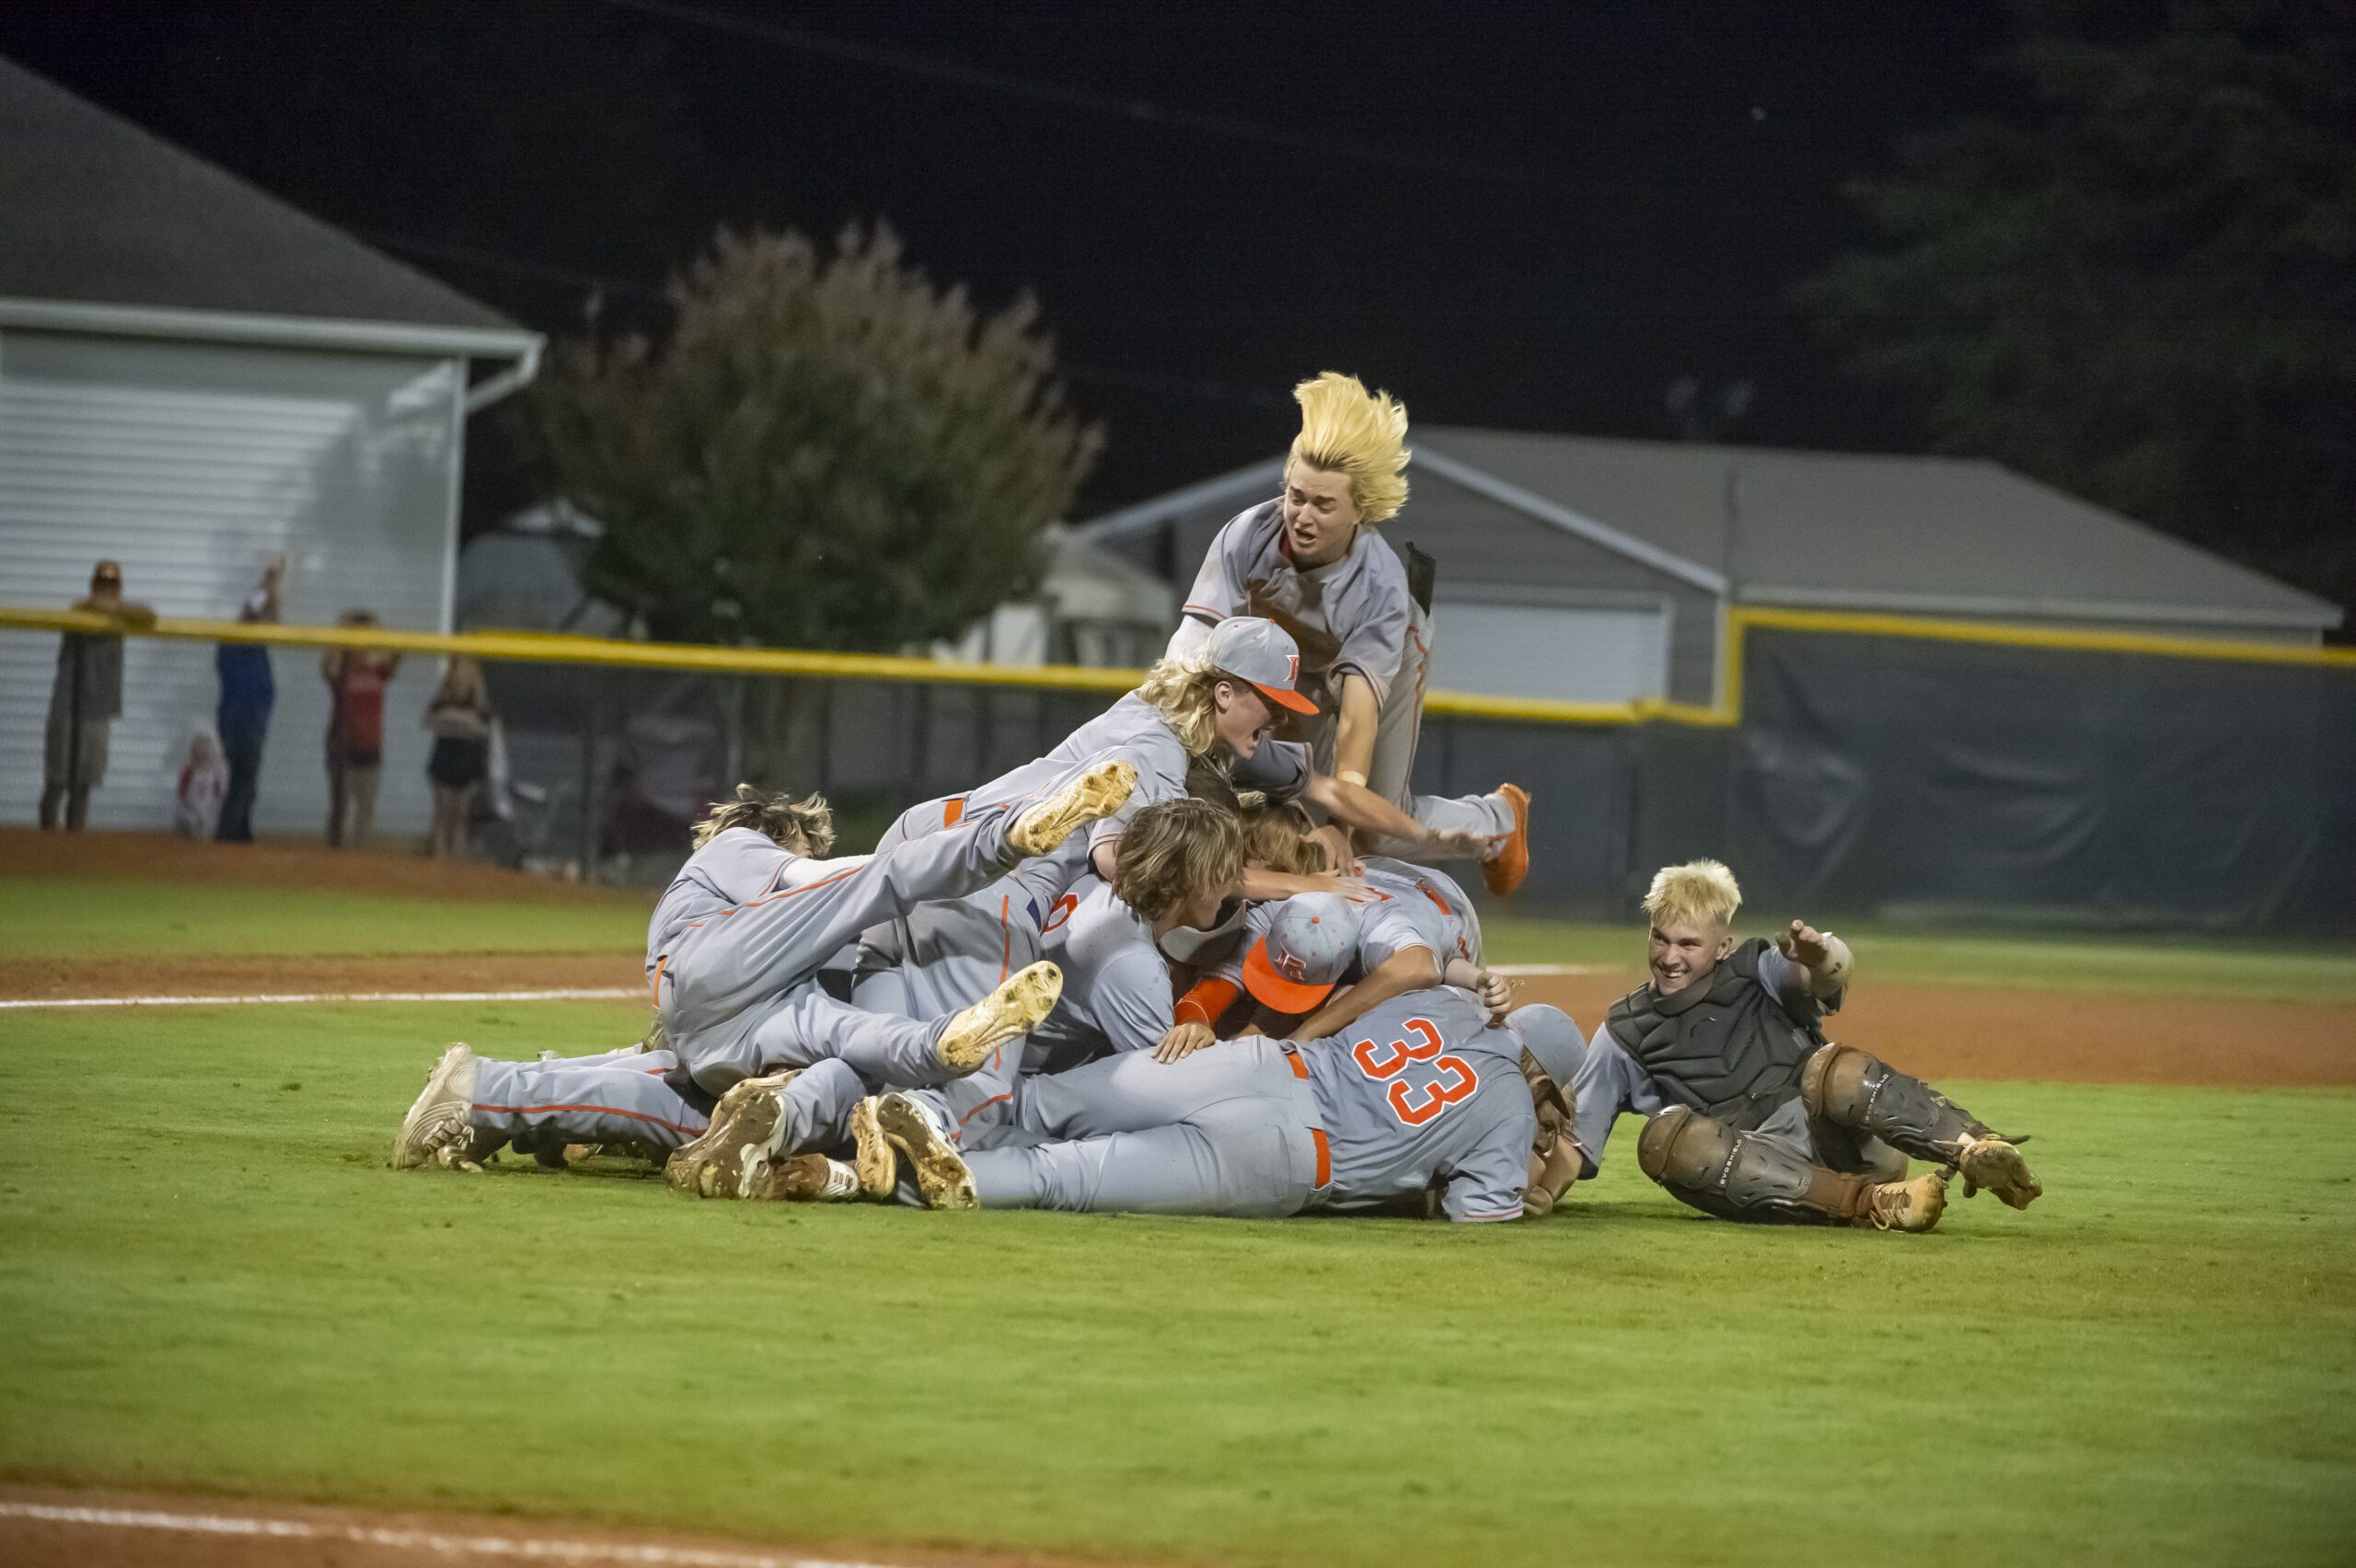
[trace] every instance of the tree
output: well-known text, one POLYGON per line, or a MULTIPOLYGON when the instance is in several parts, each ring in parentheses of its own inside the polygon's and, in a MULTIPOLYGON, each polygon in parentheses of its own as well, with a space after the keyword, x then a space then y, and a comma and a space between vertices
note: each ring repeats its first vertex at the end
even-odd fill
POLYGON ((719 235, 712 249, 670 289, 676 317, 664 342, 575 343, 556 355, 524 412, 527 435, 558 490, 606 525, 586 571, 592 592, 639 613, 660 639, 883 651, 958 632, 1038 578, 1037 534, 1065 509, 1093 459, 1101 435, 1065 409, 1049 343, 1026 296, 996 315, 979 315, 960 287, 939 289, 906 263, 891 231, 851 228, 830 257, 800 235, 719 235))
POLYGON ((2246 561, 2356 600, 2356 25, 2343 5, 2189 4, 2116 28, 2091 6, 2035 6, 2009 68, 2028 92, 2025 113, 1969 122, 1903 149, 1900 173, 1852 190, 1891 248, 1838 259, 1800 294, 1860 372, 1919 390, 1936 447, 1994 458, 2246 561))

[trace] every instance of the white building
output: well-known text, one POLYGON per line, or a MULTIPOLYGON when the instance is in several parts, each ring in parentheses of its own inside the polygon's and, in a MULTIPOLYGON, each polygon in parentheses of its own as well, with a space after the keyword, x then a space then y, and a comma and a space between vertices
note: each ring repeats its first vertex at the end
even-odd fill
MULTIPOLYGON (((347 607, 368 607, 392 628, 449 629, 467 416, 530 378, 543 340, 450 289, 2 59, 0 65, 0 601, 63 608, 82 595, 98 559, 121 561, 127 595, 167 616, 228 618, 271 556, 292 559, 283 616, 290 623, 327 624, 347 607)), ((94 827, 167 825, 169 782, 191 725, 211 718, 216 699, 211 646, 133 639, 125 651, 124 700, 105 785, 91 801, 94 827)), ((318 831, 325 816, 323 741, 329 703, 315 655, 273 651, 277 696, 255 819, 262 832, 318 831)), ((43 728, 58 639, 0 632, 0 822, 30 823, 40 790, 43 728)), ((433 661, 410 659, 388 693, 380 829, 422 830, 428 813, 421 711, 437 671, 433 661)))

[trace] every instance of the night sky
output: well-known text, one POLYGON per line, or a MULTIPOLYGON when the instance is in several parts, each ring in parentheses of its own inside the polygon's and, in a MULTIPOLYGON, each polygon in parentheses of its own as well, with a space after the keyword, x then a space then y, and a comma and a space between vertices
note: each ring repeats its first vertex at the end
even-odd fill
MULTIPOLYGON (((1898 450, 1916 441, 1905 399, 1845 376, 1788 295, 1831 255, 1868 238, 1841 186, 1890 167, 1900 140, 2003 103, 1990 59, 2006 41, 2009 14, 1994 5, 1319 6, 746 6, 703 0, 503 6, 26 5, 0 7, 0 52, 538 329, 573 334, 594 303, 606 324, 661 324, 660 284, 723 224, 832 233, 850 220, 888 220, 919 265, 995 306, 1029 288, 1058 339, 1075 402, 1108 427, 1108 451, 1075 512, 1083 516, 1276 451, 1291 435, 1290 383, 1322 367, 1345 368, 1401 395, 1419 421, 1641 437, 1675 434, 1664 395, 1680 376, 1756 385, 1755 403, 1725 434, 1743 443, 1898 450)), ((470 525, 508 502, 494 436, 470 495, 470 525)))

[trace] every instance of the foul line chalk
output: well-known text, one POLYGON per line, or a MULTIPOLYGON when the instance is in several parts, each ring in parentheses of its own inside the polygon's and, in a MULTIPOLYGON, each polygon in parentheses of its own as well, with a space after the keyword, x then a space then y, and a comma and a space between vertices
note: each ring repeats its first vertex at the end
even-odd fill
POLYGON ((1491 973, 1506 977, 1533 977, 1565 976, 1619 973, 1623 966, 1602 964, 1499 964, 1488 966, 1491 973))
POLYGON ((0 1502, 0 1516, 48 1523, 280 1539, 329 1540, 449 1557, 491 1557, 623 1563, 656 1568, 884 1568, 880 1564, 725 1550, 449 1534, 350 1525, 317 1524, 296 1520, 64 1506, 0 1502))
POLYGON ((0 1009, 88 1008, 221 1006, 271 1004, 372 1003, 432 1003, 513 1001, 645 999, 648 994, 644 987, 608 987, 496 991, 269 994, 237 996, 163 996, 22 999, 0 1000, 0 1009))

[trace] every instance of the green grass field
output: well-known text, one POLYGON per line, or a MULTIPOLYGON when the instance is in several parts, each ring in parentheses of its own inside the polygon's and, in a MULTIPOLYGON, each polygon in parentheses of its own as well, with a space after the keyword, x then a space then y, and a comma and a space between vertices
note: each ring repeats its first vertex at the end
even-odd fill
MULTIPOLYGON (((1548 1222, 1483 1229, 1319 1218, 1274 1224, 687 1204, 620 1174, 392 1173, 384 1148, 440 1043, 464 1037, 493 1055, 602 1048, 635 1033, 633 1006, 477 1004, 0 1012, 0 1476, 18 1480, 496 1511, 876 1550, 928 1544, 1206 1563, 1920 1562, 1956 1553, 2011 1562, 2345 1562, 2356 1520, 2356 1095, 2004 1084, 1948 1086, 1993 1122, 2031 1125, 2048 1197, 2027 1215, 1962 1202, 1931 1238, 1734 1228, 1694 1217, 1642 1180, 1624 1147, 1548 1222)), ((214 951, 395 950, 386 937, 455 948, 507 931, 517 949, 603 944, 583 911, 319 895, 299 912, 234 888, 170 904, 98 896, 68 917, 83 944, 214 951)), ((54 938, 7 902, 0 958, 54 938)), ((2226 974, 2246 954, 2189 955, 2226 974)))

